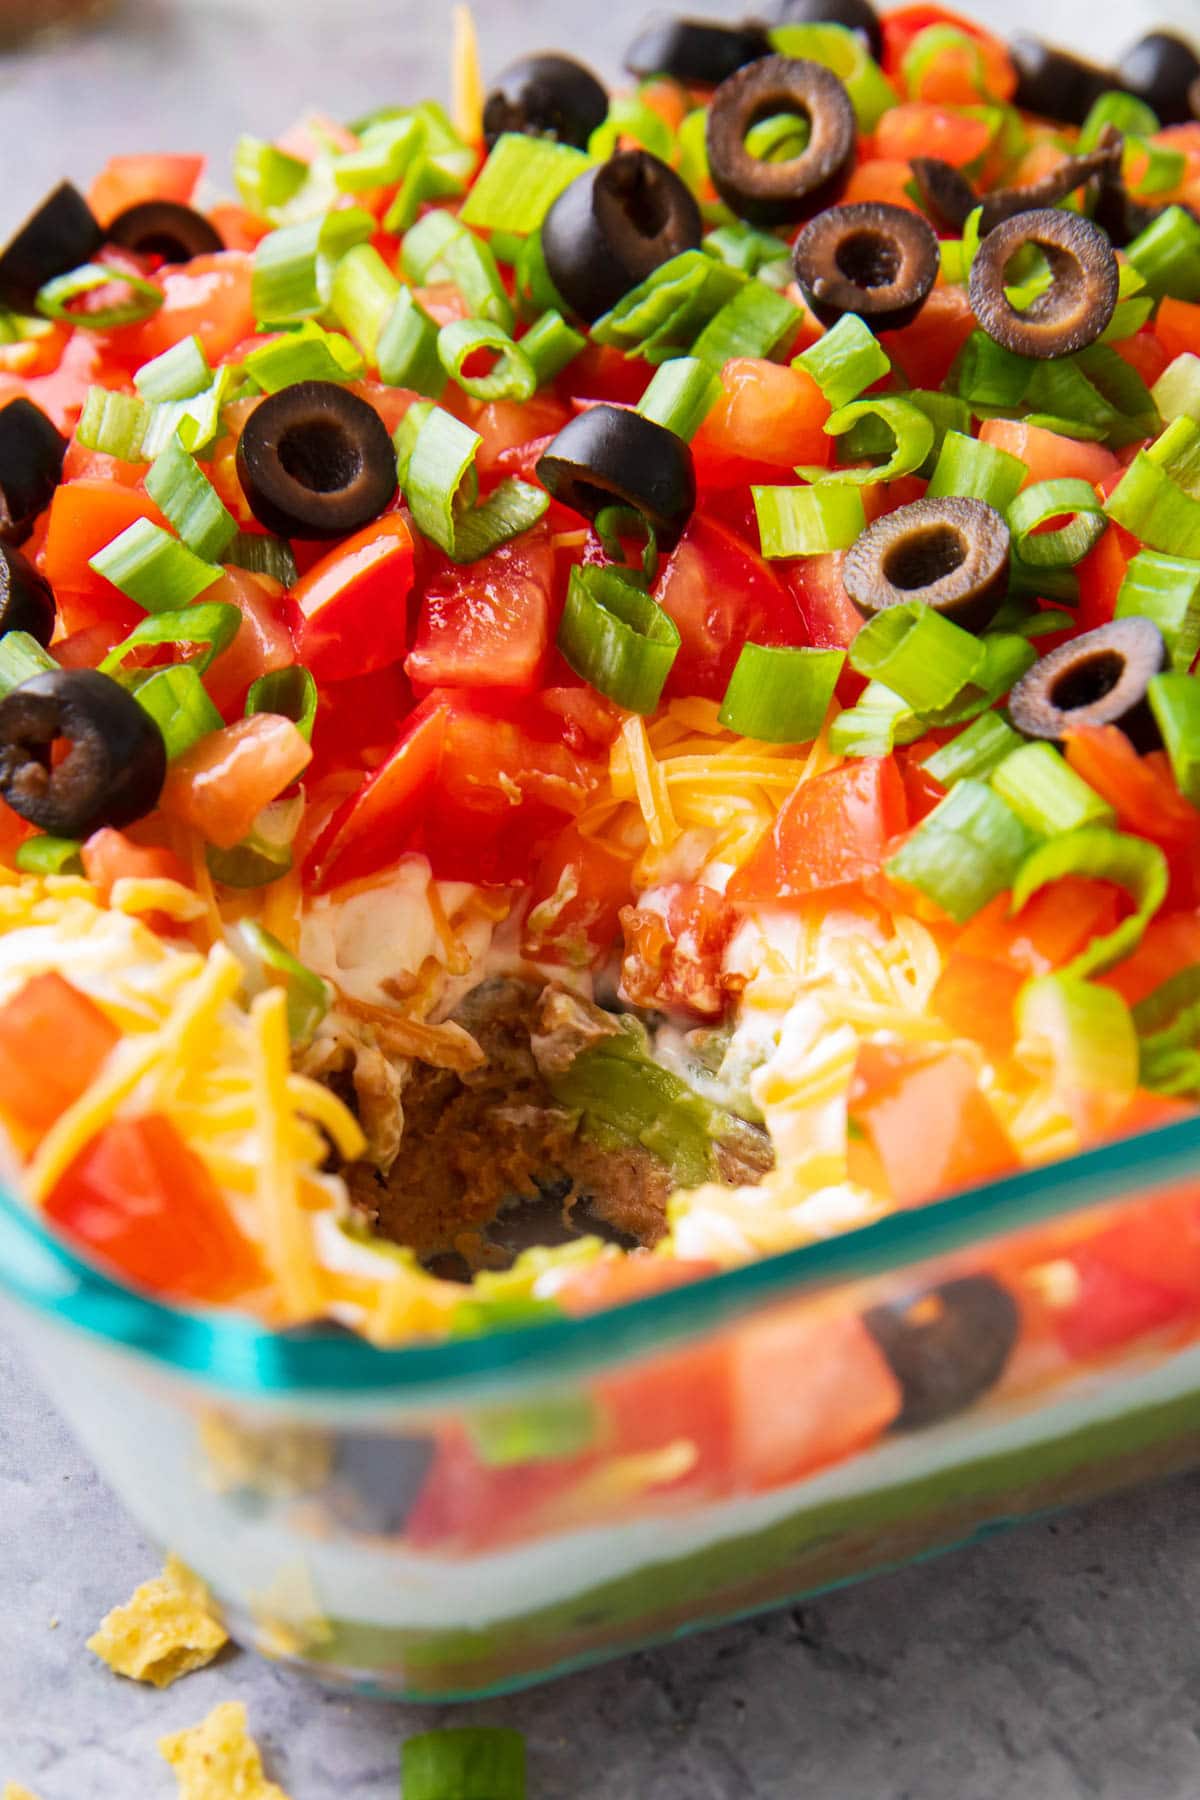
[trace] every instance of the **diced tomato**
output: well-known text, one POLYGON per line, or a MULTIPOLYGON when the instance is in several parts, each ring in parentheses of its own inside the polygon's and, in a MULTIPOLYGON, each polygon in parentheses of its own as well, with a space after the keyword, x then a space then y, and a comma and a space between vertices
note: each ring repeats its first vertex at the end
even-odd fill
POLYGON ((850 204, 877 202, 899 206, 918 212, 922 211, 911 191, 913 177, 910 165, 904 161, 879 157, 868 157, 857 165, 852 171, 839 203, 850 204))
POLYGON ((1117 598, 1126 573, 1130 554, 1128 534, 1110 526, 1076 567, 1079 590, 1079 602, 1076 611, 1076 622, 1080 634, 1111 622, 1114 616, 1117 598))
POLYGON ((560 396, 566 400, 585 399, 635 405, 648 385, 653 371, 642 358, 627 358, 620 349, 589 341, 581 353, 572 361, 558 378, 557 387, 560 396))
POLYGON ((799 786, 783 805, 772 828, 744 866, 731 877, 727 891, 730 899, 741 901, 788 899, 853 884, 880 872, 892 838, 904 829, 907 821, 904 785, 897 765, 892 758, 863 758, 815 777, 799 786))
POLYGON ((314 780, 334 770, 363 769, 377 766, 396 741, 402 722, 413 711, 413 697, 407 678, 397 664, 369 675, 340 682, 323 684, 313 734, 314 756, 310 774, 314 780))
POLYGON ((1052 479, 1074 477, 1094 484, 1117 472, 1121 467, 1115 455, 1103 445, 1069 438, 1046 428, 1016 420, 988 419, 981 423, 978 434, 979 440, 1016 457, 1028 465, 1028 472, 1022 484, 1026 486, 1052 479))
POLYGON ((295 781, 311 760, 311 749, 291 719, 262 712, 208 734, 176 760, 169 772, 160 803, 165 811, 195 828, 208 842, 221 848, 231 848, 249 834, 260 811, 295 781))
POLYGON ((737 911, 717 890, 695 882, 673 888, 665 914, 648 908, 626 907, 620 916, 626 945, 620 974, 623 997, 636 1006, 684 1010, 705 1018, 721 1017, 729 998, 723 979, 724 952, 739 922, 737 911))
POLYGON ((298 657, 321 681, 371 673, 402 658, 407 648, 409 601, 414 565, 413 536, 406 516, 394 512, 377 520, 323 555, 297 583, 291 595, 298 614, 296 645, 298 657))
POLYGON ((206 160, 201 156, 170 154, 129 154, 111 157, 92 184, 88 196, 89 206, 103 227, 127 208, 149 200, 164 200, 186 204, 190 202, 206 160))
POLYGON ((1168 295, 1160 301, 1154 322, 1154 332, 1164 350, 1171 359, 1186 353, 1200 355, 1200 304, 1181 300, 1168 295))
POLYGON ((120 1035, 97 1005, 54 970, 31 978, 0 1010, 0 1113, 19 1131, 34 1139, 44 1133, 90 1086, 120 1035))
MULTIPOLYGON (((949 26, 980 43, 981 47, 1003 49, 1001 42, 975 21, 929 0, 918 0, 913 4, 888 9, 881 17, 883 40, 881 65, 890 78, 895 79, 901 75, 903 62, 915 39, 924 31, 934 26, 949 26)), ((997 98, 1008 99, 1015 90, 1015 84, 1006 94, 996 94, 997 98)))
POLYGON ((966 956, 1004 964, 1030 975, 1041 975, 1064 966, 1095 937, 1113 929, 1121 915, 1122 901, 1118 890, 1109 884, 1068 875, 1038 891, 1015 916, 1011 913, 1009 895, 1000 895, 968 922, 957 941, 956 950, 966 956))
POLYGON ((227 717, 241 713, 249 687, 264 674, 289 666, 297 659, 287 624, 287 602, 279 582, 230 565, 219 580, 202 593, 201 602, 236 605, 243 618, 231 645, 219 657, 205 677, 205 685, 218 709, 227 717))
POLYGON ((702 488, 778 479, 780 470, 804 464, 828 466, 832 458, 832 439, 822 430, 831 410, 820 388, 806 370, 754 358, 735 358, 726 363, 721 375, 722 393, 695 435, 692 446, 698 482, 702 488))
POLYGON ((845 558, 845 552, 832 552, 800 559, 780 565, 783 578, 795 596, 804 622, 804 634, 801 641, 819 648, 847 648, 863 625, 864 619, 846 593, 841 574, 845 558))
POLYGON ((264 1285, 267 1277, 257 1252, 239 1231, 208 1170, 166 1117, 150 1115, 111 1121, 68 1168, 47 1199, 45 1211, 52 1220, 120 1276, 154 1292, 197 1302, 233 1302, 264 1285))
POLYGON ((138 519, 146 518, 164 528, 167 522, 154 502, 144 492, 98 480, 82 480, 58 486, 51 503, 40 567, 56 594, 62 628, 69 633, 100 622, 112 621, 128 632, 143 615, 142 609, 89 567, 89 560, 138 519))
POLYGON ((448 282, 414 288, 414 297, 438 327, 469 316, 469 306, 456 284, 448 282))
POLYGON ((1150 922, 1137 949, 1103 977, 1104 984, 1116 989, 1130 1005, 1135 1005, 1172 977, 1200 963, 1200 913, 1190 910, 1159 915, 1150 922))
POLYGON ((583 836, 572 822, 547 845, 534 874, 522 942, 522 953, 531 959, 582 967, 610 949, 618 935, 621 910, 632 900, 632 859, 619 855, 598 840, 583 836))
POLYGON ((571 415, 567 407, 551 393, 544 393, 526 402, 496 401, 484 404, 462 395, 451 409, 483 439, 476 453, 475 468, 482 481, 503 469, 502 458, 532 440, 553 436, 565 425, 571 415))
POLYGON ((1200 814, 1179 793, 1170 775, 1157 769, 1147 757, 1140 756, 1122 730, 1112 725, 1073 728, 1064 738, 1068 764, 1114 808, 1121 828, 1167 847, 1200 843, 1200 814))
POLYGON ((103 903, 108 904, 115 882, 124 879, 152 880, 165 879, 188 885, 189 877, 178 857, 167 848, 149 847, 136 843, 123 832, 110 828, 103 828, 85 841, 81 853, 85 876, 97 889, 103 903))
POLYGON ((623 716, 613 703, 585 684, 581 682, 574 685, 550 686, 541 691, 540 702, 546 712, 561 722, 561 733, 568 748, 586 757, 594 757, 598 751, 610 746, 621 728, 623 716))
POLYGON ((902 9, 885 21, 885 57, 898 56, 898 74, 911 100, 962 106, 1009 102, 1017 89, 1017 73, 1004 43, 973 22, 947 13, 913 30, 904 49, 899 47, 915 20, 904 20, 904 15, 939 13, 941 8, 920 6, 902 9), (941 31, 949 25, 966 41, 942 43, 941 31), (910 50, 914 55, 905 72, 904 66, 910 50))
POLYGON ((53 653, 55 660, 64 668, 96 668, 104 658, 127 634, 123 626, 111 621, 86 627, 54 642, 53 653))
MULTIPOLYGON (((965 289, 953 285, 939 285, 932 289, 915 321, 901 330, 881 333, 881 342, 893 363, 898 363, 913 387, 938 388, 944 382, 959 351, 976 324, 965 289)), ((912 154, 935 155, 934 150, 914 150, 912 154)))
POLYGON ((875 146, 879 156, 889 161, 908 161, 917 156, 933 157, 961 168, 974 162, 986 152, 992 140, 993 127, 987 120, 946 106, 912 102, 896 106, 883 114, 876 127, 875 146))
POLYGON ((734 1420, 729 1341, 721 1339, 655 1357, 652 1362, 600 1378, 595 1389, 614 1451, 617 1455, 648 1455, 682 1441, 691 1448, 692 1463, 680 1477, 655 1491, 694 1496, 730 1491, 734 1480, 734 1420))
POLYGON ((233 251, 252 252, 271 229, 269 222, 259 219, 237 203, 220 201, 208 208, 208 218, 227 249, 233 251))
POLYGON ((1072 1357, 1084 1359, 1103 1354, 1149 1332, 1160 1329, 1190 1309, 1188 1299, 1164 1282, 1125 1272, 1094 1252, 1090 1245, 1077 1250, 1070 1258, 1078 1285, 1075 1301, 1057 1316, 1057 1330, 1062 1345, 1072 1357))
POLYGON ((678 626, 682 641, 665 688, 666 697, 698 696, 721 700, 743 645, 748 641, 770 645, 800 644, 807 641, 801 610, 789 589, 755 551, 723 525, 698 513, 693 517, 658 580, 654 596, 678 626))
POLYGON ((321 890, 368 875, 387 865, 409 846, 410 836, 429 804, 444 750, 448 708, 433 701, 427 703, 410 717, 395 748, 372 776, 339 808, 313 852, 308 872, 313 887, 321 890))
POLYGON ((566 1495, 597 1462, 594 1456, 528 1461, 511 1466, 492 1466, 482 1461, 464 1430, 454 1427, 439 1434, 434 1460, 405 1523, 405 1540, 415 1548, 476 1552, 508 1543, 541 1529, 542 1512, 566 1495))
POLYGON ((98 378, 101 368, 101 349, 95 333, 76 330, 64 343, 52 334, 45 340, 51 360, 45 372, 38 365, 19 376, 9 377, 0 372, 0 404, 21 394, 37 404, 60 432, 67 436, 74 432, 89 386, 98 378), (61 348, 61 356, 54 353, 56 348, 61 348))
POLYGON ((165 295, 162 307, 142 323, 106 335, 110 355, 133 370, 192 333, 198 336, 209 359, 213 364, 254 330, 254 313, 251 297, 252 256, 237 250, 196 257, 182 267, 164 269, 158 281, 165 295))
POLYGON ((1131 336, 1115 342, 1112 349, 1139 375, 1146 386, 1153 387, 1172 359, 1170 355, 1154 332, 1148 329, 1144 329, 1131 336))
POLYGON ((956 951, 947 958, 930 998, 930 1009, 958 1035, 979 1043, 992 1061, 1000 1061, 1011 1053, 1015 1040, 1014 1009, 1017 995, 1026 978, 1023 972, 1003 964, 956 951))
POLYGON ((68 445, 63 465, 62 478, 63 483, 84 479, 135 488, 141 483, 148 466, 145 462, 132 462, 85 447, 75 438, 68 445))
POLYGON ((539 686, 556 632, 560 602, 555 593, 556 557, 548 537, 543 532, 532 532, 465 567, 438 556, 421 582, 420 608, 413 648, 403 666, 417 690, 435 687, 500 687, 526 691, 539 686))
POLYGON ((413 390, 389 386, 372 378, 348 384, 349 390, 365 400, 379 415, 390 435, 394 434, 413 403, 418 397, 413 390))
POLYGON ((991 1106, 980 1090, 975 1060, 958 1051, 931 1053, 865 1044, 859 1053, 858 1078, 866 1091, 856 1091, 852 1103, 852 1117, 866 1129, 897 1205, 912 1206, 1013 1169, 1016 1155, 991 1106))

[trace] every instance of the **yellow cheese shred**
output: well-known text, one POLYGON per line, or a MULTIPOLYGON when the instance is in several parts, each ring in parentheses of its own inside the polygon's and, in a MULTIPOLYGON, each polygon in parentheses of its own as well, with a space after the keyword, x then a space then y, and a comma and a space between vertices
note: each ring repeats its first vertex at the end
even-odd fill
POLYGON ((288 1082, 291 1074, 286 1010, 287 1000, 283 989, 271 988, 256 998, 251 1009, 252 1075, 258 1124, 258 1152, 255 1174, 256 1197, 267 1262, 276 1281, 283 1313, 292 1320, 316 1316, 321 1310, 321 1290, 315 1263, 311 1231, 300 1204, 296 1168, 291 1151, 288 1082))
POLYGON ((482 143, 484 92, 476 27, 471 8, 466 5, 456 5, 453 12, 451 87, 452 101, 451 112, 455 128, 466 143, 473 145, 482 143))

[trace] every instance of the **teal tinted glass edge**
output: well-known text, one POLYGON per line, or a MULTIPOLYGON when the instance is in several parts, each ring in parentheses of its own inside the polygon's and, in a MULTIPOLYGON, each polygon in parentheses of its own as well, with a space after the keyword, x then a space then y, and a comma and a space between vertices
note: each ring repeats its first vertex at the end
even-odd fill
POLYGON ((229 1395, 306 1399, 337 1395, 430 1399, 493 1378, 543 1380, 549 1370, 559 1378, 710 1331, 767 1302, 796 1298, 905 1267, 1087 1208, 1144 1194, 1174 1181, 1200 1178, 1199 1115, 986 1184, 849 1232, 600 1312, 476 1337, 380 1349, 346 1332, 317 1329, 275 1333, 237 1315, 184 1311, 121 1287, 72 1253, 12 1196, 0 1190, 0 1286, 18 1302, 63 1325, 117 1345, 229 1395))

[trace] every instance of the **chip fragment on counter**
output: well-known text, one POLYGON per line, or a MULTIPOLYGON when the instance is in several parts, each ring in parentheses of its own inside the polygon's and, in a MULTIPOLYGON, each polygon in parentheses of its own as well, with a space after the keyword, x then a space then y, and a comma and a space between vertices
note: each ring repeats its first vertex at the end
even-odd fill
POLYGON ((127 1603, 110 1611, 86 1646, 118 1674, 162 1688, 210 1662, 229 1640, 204 1583, 177 1558, 169 1555, 162 1574, 139 1587, 127 1603))
POLYGON ((259 1748, 248 1733, 245 1704, 231 1701, 218 1704, 201 1724, 159 1739, 161 1757, 174 1769, 179 1787, 179 1800, 290 1800, 283 1790, 265 1777, 259 1748))

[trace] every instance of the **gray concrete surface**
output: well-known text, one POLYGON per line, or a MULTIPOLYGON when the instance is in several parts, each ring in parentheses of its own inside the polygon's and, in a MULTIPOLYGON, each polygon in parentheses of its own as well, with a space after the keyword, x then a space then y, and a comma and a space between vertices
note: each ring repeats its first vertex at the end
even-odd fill
MULTIPOLYGON (((785 1613, 668 1647, 505 1701, 440 1713, 346 1701, 233 1653, 164 1695, 116 1680, 86 1653, 83 1642, 103 1613, 153 1570, 153 1557, 15 1360, 0 1347, 0 1780, 20 1780, 48 1800, 167 1800, 175 1784, 153 1749, 160 1734, 197 1721, 219 1698, 244 1697, 273 1775, 298 1800, 393 1800, 399 1740, 437 1719, 514 1724, 529 1735, 532 1800, 1095 1800, 1195 1800, 1200 1793, 1200 1477, 1126 1496, 785 1613)), ((206 149, 219 176, 234 132, 244 126, 266 135, 310 102, 350 115, 378 102, 443 91, 447 7, 434 0, 126 0, 105 30, 0 63, 0 232, 65 171, 85 181, 111 149, 206 149)), ((612 72, 643 0, 482 0, 477 9, 490 67, 521 46, 562 43, 612 72)), ((1053 32, 1106 55, 1161 19, 1200 29, 1199 0, 1057 0, 1053 32)), ((978 14, 1009 25, 1051 16, 1034 0, 978 0, 978 14)), ((720 13, 720 6, 691 0, 692 11, 720 13)))

